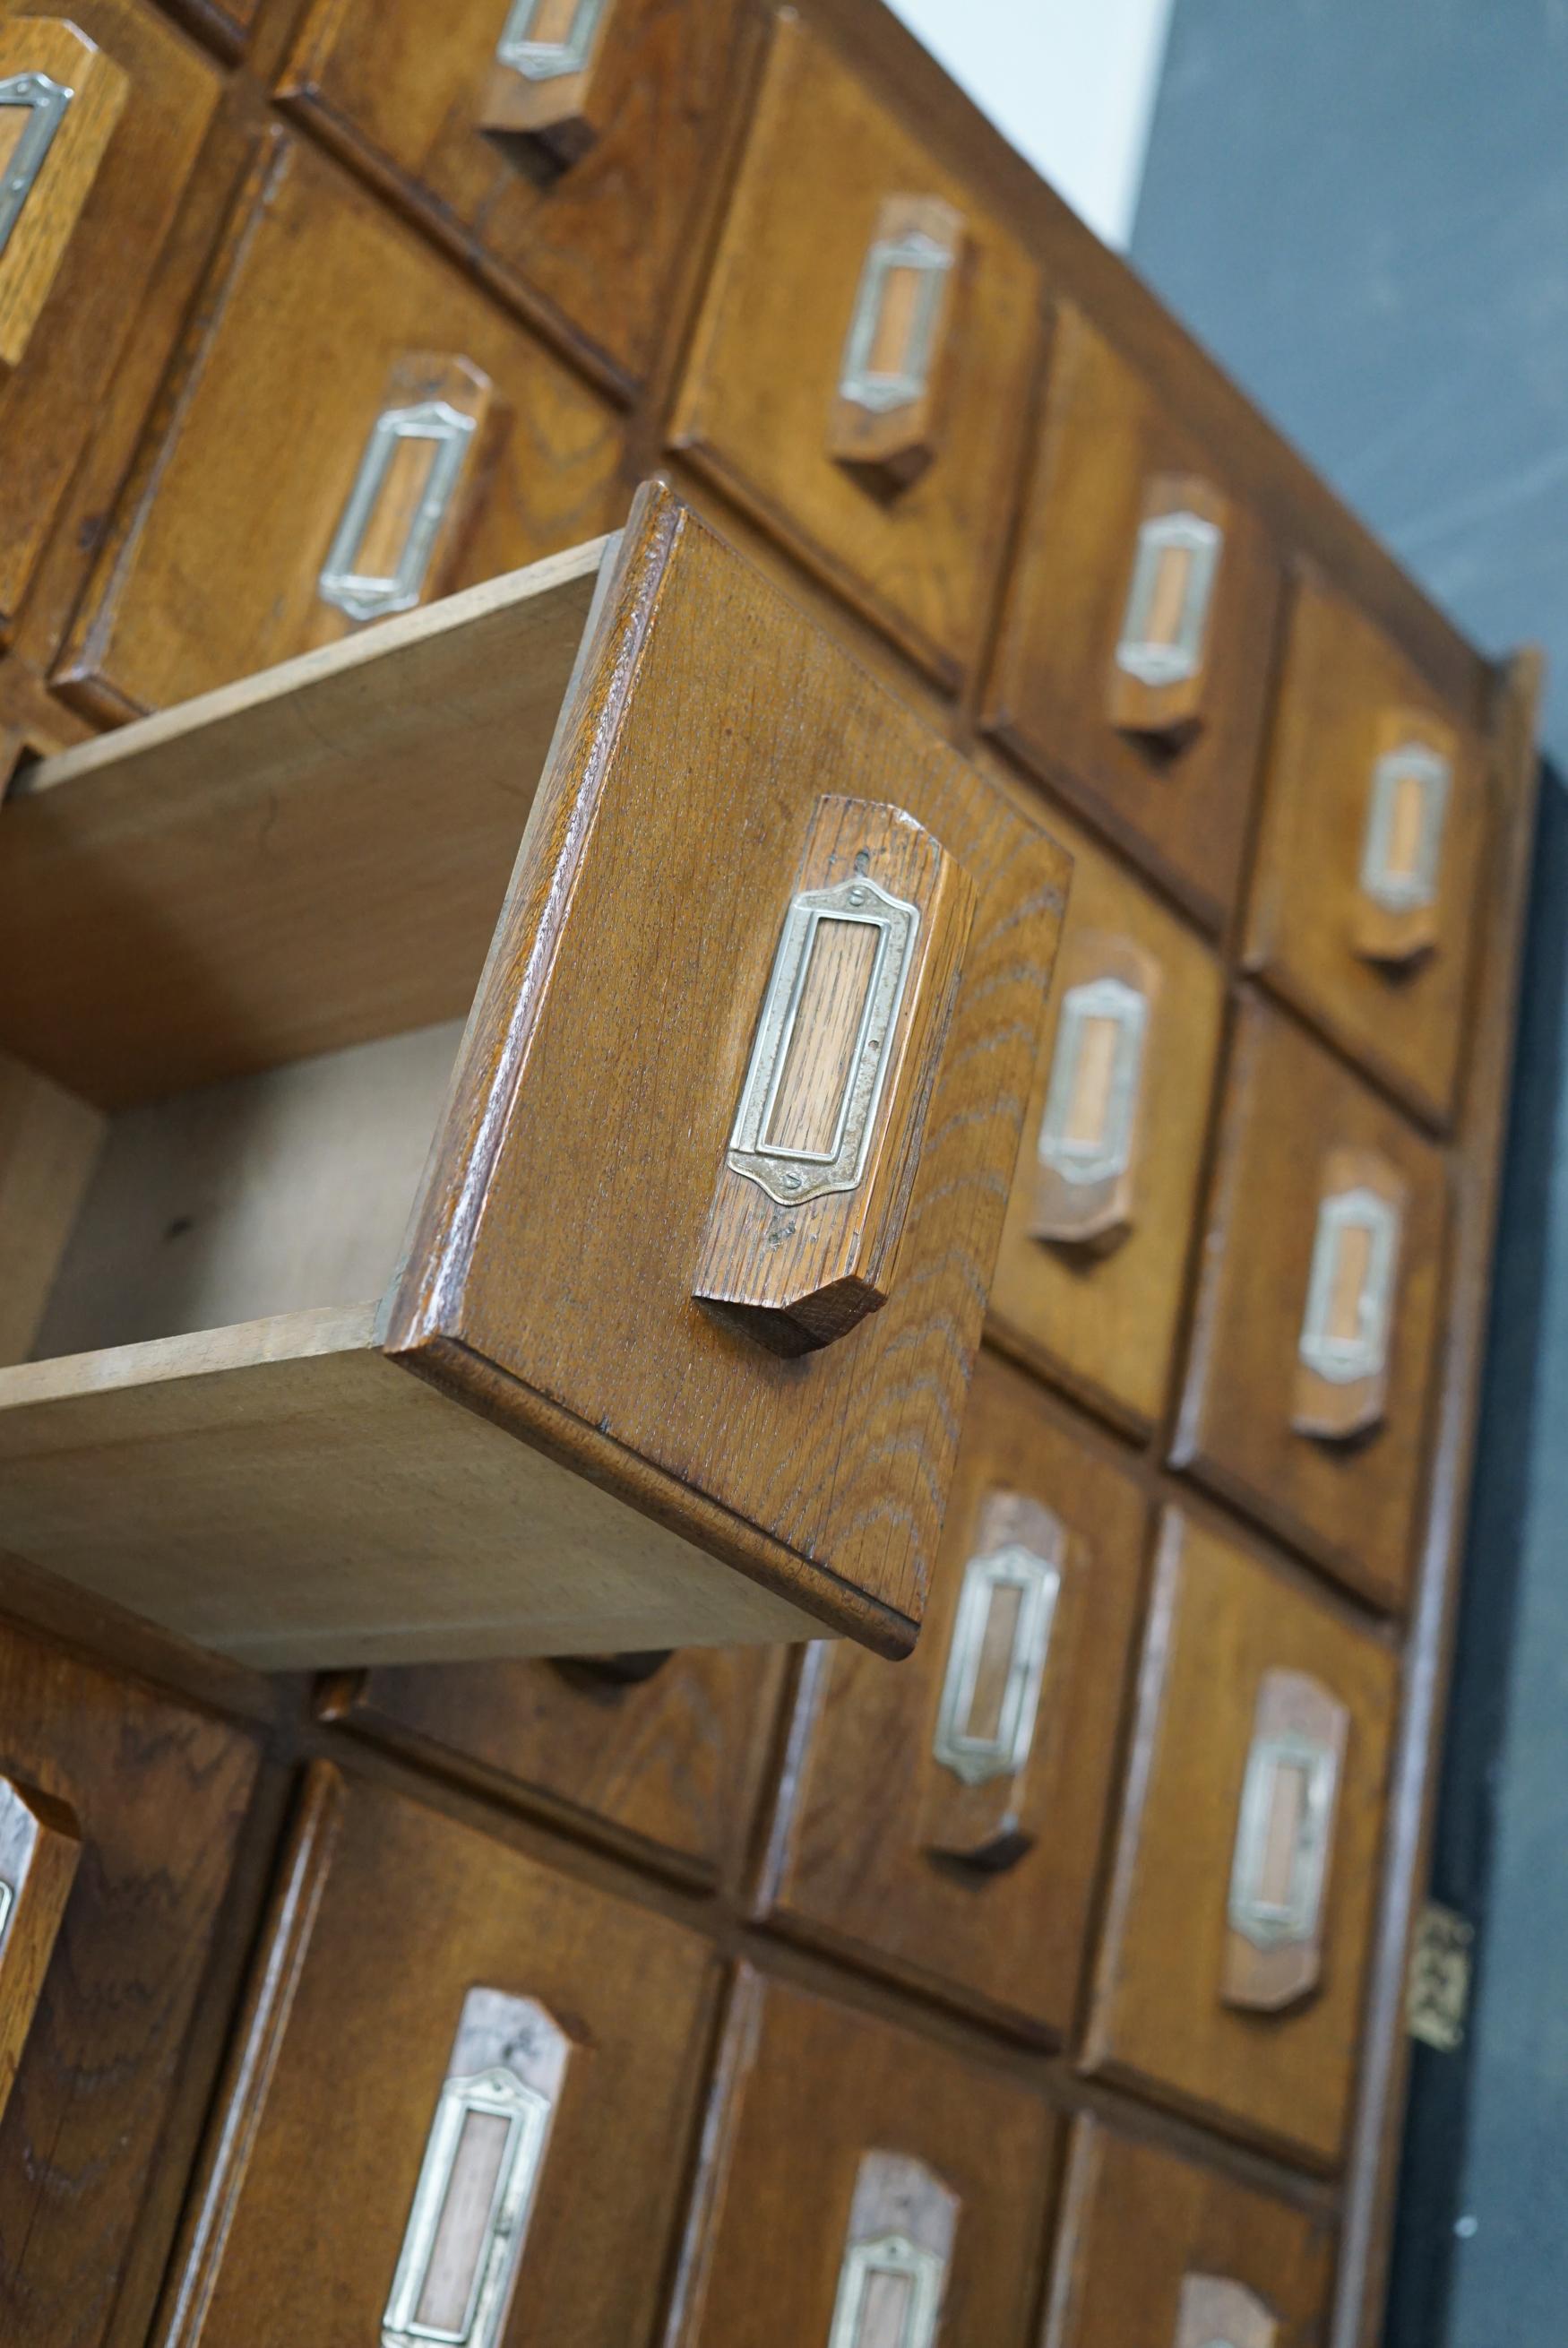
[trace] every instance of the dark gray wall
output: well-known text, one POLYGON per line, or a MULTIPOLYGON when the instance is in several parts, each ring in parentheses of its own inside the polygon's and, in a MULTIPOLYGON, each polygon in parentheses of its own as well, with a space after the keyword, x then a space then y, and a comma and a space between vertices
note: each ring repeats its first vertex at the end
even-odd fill
MULTIPOLYGON (((1546 740, 1568 767, 1568 0, 1177 0, 1132 252, 1136 266, 1475 638, 1493 651, 1535 639, 1553 661, 1546 740)), ((1568 798, 1547 776, 1453 1734, 1444 1785, 1436 1890, 1481 1917, 1480 1982, 1469 2048, 1457 2059, 1418 2052, 1388 2348, 1554 2348, 1568 2338, 1568 1089, 1563 1082, 1568 993, 1568 798)))

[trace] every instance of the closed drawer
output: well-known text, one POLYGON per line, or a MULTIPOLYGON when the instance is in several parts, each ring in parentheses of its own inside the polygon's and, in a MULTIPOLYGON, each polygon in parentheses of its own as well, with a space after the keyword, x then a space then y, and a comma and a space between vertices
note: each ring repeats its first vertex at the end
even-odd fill
POLYGON ((41 765, 6 803, 0 839, 0 1037, 33 1080, 17 1110, 56 1134, 64 1173, 5 1235, 28 1312, 0 1379, 0 1541, 209 1644, 274 1666, 435 1662, 803 1638, 825 1626, 897 1653, 918 1628, 1056 940, 1068 860, 664 489, 649 488, 609 555, 596 544, 41 765), (62 974, 58 936, 92 941, 62 974))
POLYGON ((585 1887, 406 1799, 317 1766, 310 1777, 159 2340, 162 2348, 271 2348, 288 2336, 324 2348, 408 2348, 445 2339, 488 2348, 507 2338, 564 2331, 586 2348, 646 2342, 701 2079, 716 1969, 705 1943, 668 1921, 585 1887))
POLYGON ((284 100, 345 153, 461 239, 465 251, 546 304, 563 328, 632 384, 647 373, 666 320, 672 277, 690 245, 696 193, 721 132, 720 108, 738 13, 724 0, 671 8, 658 0, 459 0, 436 19, 416 0, 313 0, 280 83, 284 100))
POLYGON ((769 1853, 766 1899, 774 1922, 924 1986, 995 2009, 1048 2036, 1065 2036, 1073 2021, 1124 1699, 1143 1562, 1146 1509, 1136 1484, 1063 1428, 1030 1379, 988 1354, 978 1365, 924 1632, 912 1659, 896 1669, 819 1644, 808 1656, 769 1853))
POLYGON ((0 158, 8 183, 0 209, 0 641, 9 634, 129 333, 212 116, 220 86, 217 70, 142 0, 81 0, 58 15, 18 10, 0 19, 0 158))
POLYGON ((177 702, 457 587, 513 569, 610 526, 625 510, 615 479, 620 443, 611 413, 535 342, 392 221, 308 145, 273 136, 238 202, 153 439, 140 454, 56 680, 71 700, 102 718, 122 718, 177 702))
POLYGON ((1209 2123, 1326 2170, 1341 2160, 1355 2073, 1397 1688, 1396 1660, 1378 1640, 1230 1541, 1172 1512, 1163 1529, 1145 1638, 1126 1801, 1097 1972, 1084 2067, 1184 2108, 1209 2123))
POLYGON ((1133 2341, 1155 2348, 1318 2348, 1331 2277, 1332 2230, 1326 2221, 1191 2160, 1130 2138, 1090 2117, 1073 2127, 1043 2348, 1129 2348, 1133 2341))
POLYGON ((1453 1105, 1460 1060, 1475 912, 1483 901, 1490 825, 1485 747, 1371 623, 1327 587, 1308 580, 1295 593, 1268 773, 1263 833, 1246 926, 1245 953, 1253 966, 1429 1119, 1445 1120, 1453 1105))
POLYGON ((135 2238, 157 2267, 167 2245, 141 2238, 150 2177, 198 2064, 189 2043, 258 1762, 250 1735, 7 1631, 0 1643, 0 2334, 31 2348, 94 2348, 127 2313, 126 2267, 135 2238))
POLYGON ((803 553, 939 676, 954 682, 975 657, 1004 542, 1016 438, 1037 338, 1038 275, 1027 254, 967 186, 811 31, 787 14, 776 22, 768 68, 676 412, 674 438, 733 494, 798 544, 803 553))
POLYGON ((1068 913, 994 1278, 989 1329, 994 1341, 1118 1421, 1143 1434, 1163 1415, 1173 1375, 1178 1318, 1219 1057, 1224 988, 1220 966, 1198 939, 1122 867, 1051 814, 1052 829, 1075 860, 1068 913))
POLYGON ((743 1970, 733 2005, 665 2348, 797 2348, 806 2341, 836 2348, 958 2348, 960 2342, 1020 2348, 1029 2341, 1050 2157, 1057 2123, 1037 2095, 940 2045, 743 1970))
POLYGON ((1229 487, 1215 458, 1163 404, 1154 388, 1073 308, 1062 307, 1052 337, 1047 403, 989 695, 989 726, 1212 924, 1219 922, 1238 888, 1260 754, 1280 583, 1276 559, 1257 520, 1229 487))
POLYGON ((418 1760, 449 1768, 589 1833, 710 1881, 733 1881, 742 1865, 771 1743, 785 1664, 767 1650, 687 1650, 533 1663, 374 1671, 332 1692, 331 1715, 418 1760))
POLYGON ((1342 1580, 1387 1608, 1402 1606, 1409 1586, 1445 1254, 1446 1178, 1440 1154, 1285 1016, 1253 1000, 1238 1015, 1208 1215, 1203 1268, 1173 1457, 1318 1559, 1342 1580))

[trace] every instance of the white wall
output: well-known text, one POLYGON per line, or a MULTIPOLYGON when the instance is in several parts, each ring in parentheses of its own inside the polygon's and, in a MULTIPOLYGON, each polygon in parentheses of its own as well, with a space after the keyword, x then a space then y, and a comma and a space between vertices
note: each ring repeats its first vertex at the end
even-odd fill
POLYGON ((1004 135, 1110 244, 1122 247, 1130 235, 1172 0, 891 0, 892 6, 1004 135))

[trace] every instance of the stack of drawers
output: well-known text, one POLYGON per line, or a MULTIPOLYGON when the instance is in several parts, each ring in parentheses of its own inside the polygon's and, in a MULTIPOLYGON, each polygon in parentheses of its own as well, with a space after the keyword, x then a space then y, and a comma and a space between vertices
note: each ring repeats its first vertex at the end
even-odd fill
MULTIPOLYGON (((32 177, 0 224, 0 739, 19 765, 621 524, 632 481, 654 469, 1075 860, 1072 890, 1024 1125, 920 1643, 902 1664, 841 1643, 393 1668, 266 1681, 181 1650, 18 1564, 1 1574, 0 1774, 73 1861, 26 2042, 0 2051, 0 2333, 31 2348, 1360 2348, 1375 2340, 1401 2092, 1402 1966, 1419 1888, 1474 1408, 1530 826, 1531 666, 1489 669, 870 0, 79 0, 69 21, 7 8, 0 30, 0 131, 32 177), (74 93, 46 141, 36 74, 74 93)), ((48 1185, 0 1079, 0 1211, 24 1212, 48 1185)), ((835 1473, 804 1447, 803 1488, 835 1473)))

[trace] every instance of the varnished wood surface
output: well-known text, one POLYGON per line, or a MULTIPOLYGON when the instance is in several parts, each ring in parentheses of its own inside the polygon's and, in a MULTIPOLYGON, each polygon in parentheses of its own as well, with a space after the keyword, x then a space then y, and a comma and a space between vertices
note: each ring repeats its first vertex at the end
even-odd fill
POLYGON ((925 1628, 913 1657, 895 1670, 843 1650, 815 1646, 806 1659, 772 1824, 761 1900, 779 1926, 943 1994, 965 1994, 1039 2039, 1071 2034, 1112 1797, 1143 1577, 1146 1507, 1132 1479, 1085 1453, 1050 1416, 1030 1379, 988 1353, 978 1365, 925 1628), (967 1866, 946 1850, 956 1827, 953 1796, 964 1792, 932 1751, 962 1578, 995 1495, 1014 1495, 1047 1507, 1062 1529, 1061 1574, 1033 1735, 1022 1770, 1006 1784, 988 1787, 1009 1815, 1020 1854, 1007 1867, 967 1866))
POLYGON ((1330 2230, 1300 2210, 1162 2149, 1131 2140, 1097 2120, 1085 2118, 1074 2125, 1062 2198, 1059 2250, 1040 2348, 1129 2348, 1146 2340, 1161 2348, 1206 2348, 1219 2338, 1211 2322, 1188 2328, 1182 2319, 1191 2312, 1214 2318, 1245 2294, 1261 2312, 1264 2323, 1246 2336, 1226 2330, 1230 2348, 1317 2348, 1327 2301, 1333 2246, 1330 2230))
POLYGON ((1494 798, 1480 743, 1366 618, 1322 582, 1308 581, 1294 597, 1266 788, 1264 825, 1245 931, 1247 961, 1430 1121, 1442 1123, 1451 1109, 1460 1066, 1477 903, 1489 859, 1496 852, 1494 798), (1430 928, 1430 950, 1388 960, 1389 942, 1409 934, 1410 922, 1383 916, 1373 932, 1360 880, 1374 767, 1378 757, 1406 740, 1431 747, 1451 763, 1430 928))
POLYGON ((0 2119, 10 2098, 44 1988, 81 1855, 80 1822, 64 1802, 0 1775, 0 2119))
POLYGON ((1038 339, 1039 282, 1024 251, 950 168, 936 160, 844 65, 827 40, 788 10, 776 17, 766 76, 674 417, 674 441, 819 570, 859 596, 920 663, 952 683, 973 663, 1003 541, 1007 492, 1038 339), (886 494, 844 468, 827 434, 863 265, 886 198, 935 196, 963 219, 968 251, 953 308, 940 448, 918 478, 886 494))
POLYGON ((1284 1014, 1255 999, 1242 1004, 1235 1033, 1216 1159, 1206 1213, 1204 1259, 1173 1460, 1311 1552, 1348 1584, 1389 1611, 1404 1606, 1409 1592, 1439 1319, 1447 1274, 1446 1169, 1433 1148, 1284 1014), (1348 1149, 1374 1155, 1407 1189, 1389 1329, 1386 1390, 1378 1424, 1358 1441, 1324 1439, 1296 1426, 1301 1334, 1320 1204, 1337 1155, 1348 1149))
POLYGON ((1312 1597, 1288 1590, 1246 1550, 1172 1512, 1163 1524, 1146 1626, 1133 1738, 1113 1879, 1099 1952, 1085 2058, 1090 2072, 1132 2079, 1223 2131, 1236 2131, 1326 2170, 1340 2166, 1351 2107, 1397 1693, 1397 1665, 1388 1648, 1312 1597), (1228 1902, 1241 1796, 1262 1674, 1280 1669, 1309 1673, 1350 1715, 1325 1901, 1323 1978, 1315 1995, 1279 2013, 1258 2017, 1225 2003, 1228 1902))
MULTIPOLYGON (((419 0, 317 0, 304 14, 278 88, 284 104, 403 201, 427 212, 438 232, 606 364, 625 386, 645 378, 662 341, 672 280, 693 227, 699 189, 721 140, 723 98, 733 87, 743 14, 717 0, 610 0, 590 75, 561 131, 579 150, 562 161, 529 140, 517 108, 528 86, 492 65, 506 11, 492 0, 459 0, 435 22, 419 0)), ((535 113, 552 95, 545 83, 533 85, 535 113)))
POLYGON ((275 2348, 282 2332, 326 2348, 358 2348, 377 2337, 464 1996, 476 1985, 538 2001, 566 2034, 572 2050, 527 2235, 519 2301, 582 2348, 624 2348, 651 2340, 653 2302, 699 2095, 715 1974, 704 1942, 657 1916, 574 1882, 413 1801, 341 1776, 323 1764, 308 1780, 228 2072, 220 2118, 156 2337, 160 2348, 275 2348))
POLYGON ((490 492, 466 537, 451 583, 461 587, 519 567, 615 525, 623 510, 617 419, 584 386, 387 217, 305 141, 272 133, 236 206, 163 405, 160 433, 144 450, 87 591, 58 674, 62 692, 99 719, 120 719, 170 705, 290 656, 312 642, 319 578, 395 361, 412 349, 441 349, 461 355, 489 376, 512 415, 490 492), (253 485, 264 478, 272 492, 258 508, 253 485))
MULTIPOLYGON (((130 92, 127 71, 73 25, 63 19, 21 14, 0 23, 0 79, 36 73, 69 91, 69 98, 0 256, 0 381, 11 376, 25 360, 36 324, 50 298, 66 252, 130 92)), ((20 126, 34 118, 8 107, 4 126, 5 165, 16 160, 20 126)))
POLYGON ((945 2284, 943 2330, 950 2338, 1025 2348, 1055 2123, 1042 2104, 932 2044, 743 1972, 733 1997, 696 2194, 663 2348, 782 2348, 828 2337, 863 2156, 877 2151, 914 2157, 952 2192, 958 2207, 945 2284))

